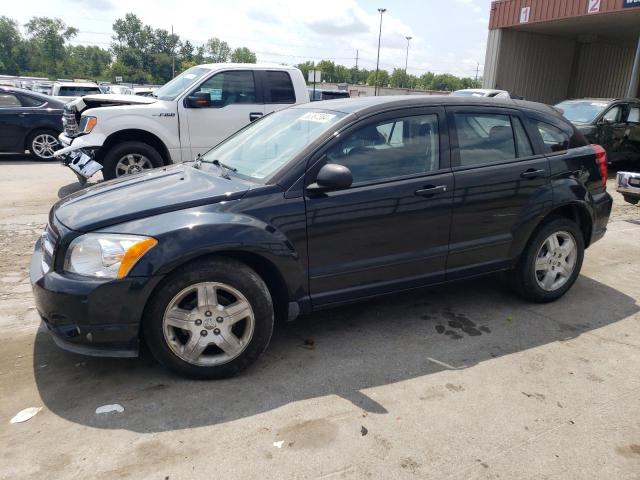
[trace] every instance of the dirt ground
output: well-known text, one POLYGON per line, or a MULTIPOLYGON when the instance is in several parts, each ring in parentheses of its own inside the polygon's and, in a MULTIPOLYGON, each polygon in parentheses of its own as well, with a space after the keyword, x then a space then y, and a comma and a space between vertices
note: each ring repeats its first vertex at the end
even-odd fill
POLYGON ((46 222, 48 210, 57 199, 78 189, 73 173, 58 165, 18 159, 0 159, 0 326, 4 332, 0 354, 0 479, 98 479, 283 478, 560 479, 640 479, 640 207, 626 205, 608 182, 616 201, 607 236, 587 251, 582 274, 573 289, 558 303, 534 306, 515 298, 493 277, 420 291, 325 312, 280 327, 264 357, 244 374, 228 381, 194 382, 167 373, 148 357, 124 360, 86 358, 61 351, 42 328, 32 301, 27 268, 33 246, 46 222), (14 415, 26 407, 43 407, 36 416, 21 425, 8 423, 14 415), (124 407, 123 413, 95 414, 96 407, 117 403, 124 407))

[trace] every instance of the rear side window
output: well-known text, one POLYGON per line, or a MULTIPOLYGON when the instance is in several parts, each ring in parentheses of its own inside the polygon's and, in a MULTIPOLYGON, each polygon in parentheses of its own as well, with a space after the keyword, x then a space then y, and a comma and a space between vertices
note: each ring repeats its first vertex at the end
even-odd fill
POLYGON ((636 106, 634 106, 630 108, 629 116, 627 121, 630 123, 640 123, 640 107, 636 106))
POLYGON ((515 159, 516 155, 516 145, 510 115, 470 113, 455 113, 454 116, 459 148, 460 166, 475 166, 492 164, 515 159))
POLYGON ((553 125, 540 121, 535 121, 535 124, 542 138, 546 153, 552 153, 565 151, 570 148, 570 137, 568 133, 553 125))
POLYGON ((28 107, 38 107, 42 105, 44 105, 45 101, 37 98, 26 95, 23 95, 21 99, 23 106, 28 107))
POLYGON ((288 73, 283 71, 267 71, 265 76, 267 94, 266 99, 266 103, 286 104, 291 103, 295 103, 295 95, 293 85, 290 77, 288 73))

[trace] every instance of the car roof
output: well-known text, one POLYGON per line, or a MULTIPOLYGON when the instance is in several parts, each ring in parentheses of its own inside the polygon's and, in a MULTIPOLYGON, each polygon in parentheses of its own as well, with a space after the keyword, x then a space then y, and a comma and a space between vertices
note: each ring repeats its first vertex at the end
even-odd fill
POLYGON ((63 108, 64 104, 65 103, 51 96, 30 90, 14 87, 0 86, 0 92, 6 92, 22 94, 37 98, 50 103, 54 105, 59 106, 59 108, 63 108))
POLYGON ((239 69, 264 70, 270 69, 285 70, 299 70, 295 67, 282 65, 275 63, 211 63, 207 64, 197 65, 197 67, 206 68, 212 70, 217 70, 230 68, 239 69))
POLYGON ((60 86, 66 86, 85 87, 93 87, 98 88, 98 84, 91 82, 56 82, 54 83, 60 86))
POLYGON ((335 99, 324 101, 296 105, 289 108, 300 109, 323 109, 337 111, 348 114, 353 113, 357 115, 370 114, 397 108, 423 107, 434 106, 480 106, 527 109, 538 111, 542 113, 558 115, 558 111, 552 107, 544 104, 527 101, 504 98, 470 97, 457 97, 445 95, 396 95, 394 96, 382 96, 335 99))

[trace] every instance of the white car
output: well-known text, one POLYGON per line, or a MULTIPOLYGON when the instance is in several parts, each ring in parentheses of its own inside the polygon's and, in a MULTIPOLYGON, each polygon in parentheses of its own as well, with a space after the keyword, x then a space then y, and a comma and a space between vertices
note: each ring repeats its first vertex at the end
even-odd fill
POLYGON ((64 131, 58 138, 64 147, 55 154, 77 174, 81 183, 101 169, 105 178, 109 179, 151 168, 194 159, 246 125, 268 113, 296 104, 310 102, 303 74, 297 68, 278 65, 216 63, 192 67, 155 91, 152 97, 133 95, 104 95, 86 96, 66 105, 63 119, 64 131))
POLYGON ((450 94, 452 96, 467 96, 476 97, 499 98, 511 98, 509 92, 503 90, 489 89, 464 89, 455 91, 450 94))

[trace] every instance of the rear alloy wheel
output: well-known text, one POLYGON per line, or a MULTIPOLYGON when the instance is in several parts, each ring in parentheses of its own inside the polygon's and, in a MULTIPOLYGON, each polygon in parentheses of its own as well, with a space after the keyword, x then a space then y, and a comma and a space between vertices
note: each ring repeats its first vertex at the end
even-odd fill
POLYGON ((575 269, 577 254, 577 246, 573 235, 568 232, 563 231, 559 231, 551 234, 545 241, 540 248, 536 257, 535 270, 536 280, 541 288, 546 291, 554 291, 562 287, 571 277, 575 269))
POLYGON ((518 294, 526 299, 541 303, 553 301, 564 295, 571 287, 579 275, 584 257, 584 240, 583 235, 577 224, 568 218, 556 217, 548 220, 531 238, 516 267, 511 273, 511 285, 518 294))
POLYGON ((159 362, 176 373, 193 378, 208 379, 232 377, 253 363, 267 347, 273 331, 274 313, 271 295, 264 281, 248 266, 238 261, 222 257, 210 257, 181 267, 168 277, 157 289, 150 301, 143 320, 143 333, 150 350, 159 362))
POLYGON ((51 160, 56 150, 60 149, 60 143, 54 134, 49 132, 39 132, 31 137, 29 144, 29 149, 31 153, 39 159, 44 160, 51 160))

